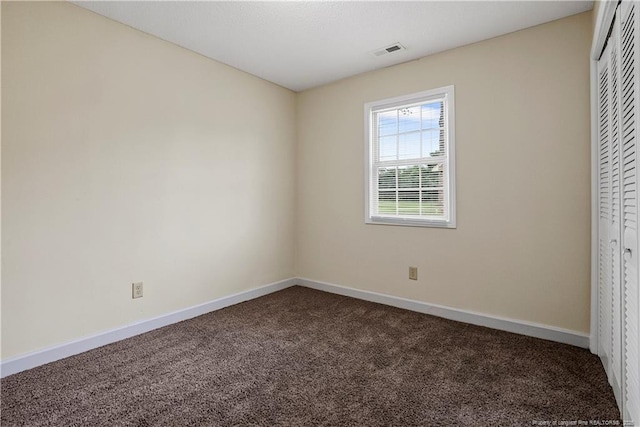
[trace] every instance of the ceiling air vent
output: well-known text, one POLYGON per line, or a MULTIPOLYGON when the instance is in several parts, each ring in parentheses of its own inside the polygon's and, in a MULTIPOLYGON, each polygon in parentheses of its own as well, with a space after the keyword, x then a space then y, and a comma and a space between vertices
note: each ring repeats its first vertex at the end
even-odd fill
POLYGON ((378 57, 386 55, 392 53, 404 50, 406 50, 404 46, 403 46, 399 43, 395 43, 393 44, 380 49, 378 49, 372 52, 372 55, 378 57))

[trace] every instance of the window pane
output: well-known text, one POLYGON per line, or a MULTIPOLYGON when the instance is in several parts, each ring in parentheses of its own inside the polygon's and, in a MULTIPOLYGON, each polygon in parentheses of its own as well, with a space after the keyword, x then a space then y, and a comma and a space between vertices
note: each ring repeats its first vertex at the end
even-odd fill
POLYGON ((365 222, 369 224, 384 224, 455 228, 455 190, 450 186, 456 179, 450 172, 455 169, 454 158, 449 158, 449 152, 454 150, 453 129, 449 130, 448 126, 454 126, 453 97, 453 87, 449 86, 408 95, 370 102, 365 105, 368 146, 366 198, 368 209, 365 222))
POLYGON ((420 158, 420 131, 404 134, 399 135, 398 139, 399 147, 399 159, 403 159, 420 158))
POLYGON ((420 109, 419 105, 414 107, 402 108, 398 110, 399 126, 399 132, 407 132, 420 130, 420 109))
POLYGON ((391 110, 393 111, 381 112, 377 114, 378 122, 378 135, 381 136, 392 135, 397 133, 397 110, 391 110))
POLYGON ((397 137, 395 135, 391 136, 379 137, 379 160, 393 160, 397 159, 397 147, 396 145, 397 137))
POLYGON ((444 194, 443 190, 436 190, 432 191, 422 191, 422 214, 432 216, 440 216, 444 214, 444 194))
POLYGON ((444 103, 441 101, 437 101, 422 105, 422 129, 437 129, 444 126, 444 103))
POLYGON ((444 164, 438 163, 439 164, 423 165, 421 167, 421 182, 423 188, 434 187, 443 187, 444 183, 443 176, 444 178, 444 164))
POLYGON ((393 191, 380 191, 378 195, 378 214, 391 214, 395 215, 397 211, 396 192, 395 190, 393 191))
POLYGON ((391 168, 378 168, 378 189, 396 189, 396 168, 395 167, 391 168))
POLYGON ((401 215, 420 215, 420 210, 419 191, 400 191, 398 194, 398 213, 401 215))
POLYGON ((419 168, 416 164, 416 166, 402 166, 398 168, 398 188, 419 188, 419 168))
POLYGON ((429 130, 425 131, 422 131, 422 148, 424 157, 429 157, 440 156, 444 154, 444 135, 442 131, 438 130, 429 130))

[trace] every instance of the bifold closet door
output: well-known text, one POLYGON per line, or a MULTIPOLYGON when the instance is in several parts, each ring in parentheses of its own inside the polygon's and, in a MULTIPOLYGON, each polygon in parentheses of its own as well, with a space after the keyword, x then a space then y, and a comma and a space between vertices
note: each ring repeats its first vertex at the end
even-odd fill
POLYGON ((612 316, 611 309, 612 305, 611 290, 610 224, 611 218, 611 168, 610 159, 611 155, 610 138, 610 93, 609 89, 610 69, 610 44, 608 44, 598 64, 598 145, 599 151, 598 192, 599 196, 598 207, 599 213, 598 236, 598 314, 599 319, 598 340, 598 353, 602 360, 608 376, 610 371, 611 355, 611 322, 612 316))
MULTIPOLYGON (((610 153, 610 208, 609 233, 610 285, 611 341, 605 344, 610 346, 610 360, 609 375, 612 386, 617 391, 616 396, 618 403, 623 403, 621 392, 623 388, 622 363, 622 287, 621 279, 622 271, 621 255, 623 244, 621 221, 622 222, 621 214, 623 207, 621 189, 621 183, 627 175, 623 173, 628 169, 623 167, 625 156, 621 153, 620 120, 621 113, 620 108, 620 48, 619 41, 620 19, 616 18, 612 27, 609 39, 607 53, 609 57, 608 77, 609 90, 608 110, 610 122, 608 126, 610 153)), ((635 192, 629 195, 635 198, 635 192)), ((624 151, 627 155, 631 153, 624 151)), ((633 167, 635 171, 635 162, 633 167)))
POLYGON ((640 426, 640 302, 638 260, 638 229, 637 128, 640 104, 640 80, 638 73, 640 62, 640 20, 638 16, 640 3, 636 1, 622 1, 618 6, 605 48, 597 65, 597 108, 598 180, 598 332, 598 352, 627 425, 640 426))
POLYGON ((640 295, 638 291, 637 196, 637 128, 639 85, 638 68, 639 55, 638 32, 638 2, 621 2, 619 10, 620 18, 620 116, 620 132, 622 144, 622 217, 624 254, 622 258, 623 270, 622 308, 623 318, 622 326, 623 338, 623 378, 622 391, 624 416, 636 426, 640 426, 640 390, 639 323, 640 295))

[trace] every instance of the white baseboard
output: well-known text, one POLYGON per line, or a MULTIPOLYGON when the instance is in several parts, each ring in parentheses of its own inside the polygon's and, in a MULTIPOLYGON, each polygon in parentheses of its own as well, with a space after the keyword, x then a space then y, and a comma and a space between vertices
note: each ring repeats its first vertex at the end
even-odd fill
POLYGON ((0 378, 74 355, 159 328, 253 299, 293 286, 298 282, 295 278, 291 278, 214 300, 153 318, 141 321, 119 328, 92 335, 37 351, 4 360, 0 364, 0 378))
POLYGON ((0 378, 74 355, 159 328, 278 291, 296 285, 392 306, 448 319, 491 328, 572 345, 589 349, 589 335, 582 333, 546 325, 494 316, 372 292, 301 278, 291 278, 221 298, 205 303, 132 324, 26 354, 0 361, 0 378))
POLYGON ((590 336, 584 333, 526 321, 505 318, 433 304, 367 291, 312 280, 299 277, 296 284, 318 290, 351 297, 392 306, 457 321, 491 328, 566 344, 589 349, 590 336))

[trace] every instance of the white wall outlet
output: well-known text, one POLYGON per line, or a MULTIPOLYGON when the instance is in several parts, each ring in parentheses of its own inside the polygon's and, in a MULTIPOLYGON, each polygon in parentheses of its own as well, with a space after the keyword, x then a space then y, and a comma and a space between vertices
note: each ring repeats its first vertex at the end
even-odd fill
POLYGON ((134 299, 143 297, 143 282, 134 282, 136 283, 132 283, 132 298, 134 299))
POLYGON ((418 268, 416 267, 410 266, 409 269, 409 279, 412 280, 417 280, 418 276, 418 268))

